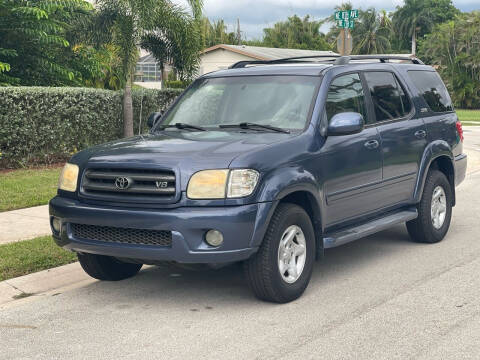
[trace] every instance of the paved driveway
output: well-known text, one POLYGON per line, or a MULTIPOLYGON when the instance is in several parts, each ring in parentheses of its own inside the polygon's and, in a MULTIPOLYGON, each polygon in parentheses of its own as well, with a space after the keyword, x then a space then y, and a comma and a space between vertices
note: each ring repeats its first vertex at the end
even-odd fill
MULTIPOLYGON (((95 282, 47 296, 30 298, 11 303, 0 309, 0 359, 116 359, 120 358, 155 359, 478 359, 480 352, 480 205, 480 173, 479 168, 470 168, 468 177, 458 190, 458 202, 449 234, 442 243, 435 246, 411 243, 403 225, 327 252, 325 260, 317 264, 309 287, 303 297, 287 305, 275 305, 257 301, 246 287, 239 267, 235 266, 218 271, 191 272, 167 268, 148 268, 133 279, 116 283, 95 282)), ((468 151, 480 159, 480 129, 466 132, 468 151)))

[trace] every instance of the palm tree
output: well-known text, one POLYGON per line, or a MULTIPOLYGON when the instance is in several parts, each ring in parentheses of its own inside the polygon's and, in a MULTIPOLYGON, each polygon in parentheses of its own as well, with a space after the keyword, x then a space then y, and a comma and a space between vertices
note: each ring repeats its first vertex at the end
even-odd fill
MULTIPOLYGON (((185 10, 169 0, 96 0, 96 6, 98 12, 92 33, 96 43, 111 43, 119 48, 122 62, 122 74, 125 85, 123 101, 124 125, 124 136, 133 136, 133 111, 131 90, 133 73, 138 55, 138 49, 144 39, 153 35, 169 38, 171 44, 176 42, 173 34, 177 31, 182 32, 186 25, 191 20, 185 10)), ((188 0, 194 18, 198 18, 202 12, 203 0, 188 0)))
POLYGON ((416 55, 416 40, 417 34, 420 30, 432 27, 432 19, 431 8, 425 4, 425 0, 405 0, 405 4, 401 7, 397 7, 397 11, 394 13, 393 22, 396 29, 399 35, 405 34, 411 38, 411 51, 413 55, 416 55))
POLYGON ((353 52, 359 54, 384 54, 390 51, 390 41, 389 39, 391 31, 391 23, 385 10, 379 13, 373 8, 371 8, 366 11, 361 11, 359 15, 359 22, 357 22, 353 36, 354 46, 353 52))
POLYGON ((175 70, 175 73, 179 76, 181 80, 185 80, 198 72, 199 54, 202 49, 203 42, 201 36, 202 18, 199 18, 200 14, 196 13, 193 17, 186 13, 181 11, 177 11, 174 7, 163 9, 167 12, 158 17, 155 28, 144 36, 141 40, 141 47, 151 53, 156 59, 160 66, 162 74, 162 85, 165 78, 165 64, 171 64, 175 70))

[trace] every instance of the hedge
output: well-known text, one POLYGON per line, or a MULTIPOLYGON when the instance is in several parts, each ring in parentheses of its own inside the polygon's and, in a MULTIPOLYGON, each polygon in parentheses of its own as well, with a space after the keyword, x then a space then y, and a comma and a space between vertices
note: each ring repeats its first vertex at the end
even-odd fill
POLYGON ((192 82, 186 81, 176 80, 172 80, 170 81, 166 81, 166 87, 174 89, 183 89, 187 88, 190 84, 192 82))
MULTIPOLYGON (((85 88, 19 87, 0 87, 0 168, 10 168, 21 167, 31 164, 46 164, 65 159, 75 152, 90 146, 122 137, 122 92, 85 88)), ((177 89, 156 90, 148 89, 132 89, 134 113, 134 134, 146 132, 146 120, 151 112, 165 109, 182 91, 177 89), (140 130, 140 120, 142 125, 140 130)))

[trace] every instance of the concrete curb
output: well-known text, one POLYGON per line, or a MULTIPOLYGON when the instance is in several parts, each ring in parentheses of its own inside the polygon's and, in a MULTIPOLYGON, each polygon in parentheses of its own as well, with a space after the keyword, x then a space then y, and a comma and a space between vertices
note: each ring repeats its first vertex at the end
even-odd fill
POLYGON ((49 292, 61 292, 61 289, 66 287, 70 288, 76 285, 85 285, 96 281, 89 277, 83 270, 78 262, 74 263, 42 271, 11 279, 0 282, 0 308, 9 303, 16 301, 20 299, 45 295, 49 292))

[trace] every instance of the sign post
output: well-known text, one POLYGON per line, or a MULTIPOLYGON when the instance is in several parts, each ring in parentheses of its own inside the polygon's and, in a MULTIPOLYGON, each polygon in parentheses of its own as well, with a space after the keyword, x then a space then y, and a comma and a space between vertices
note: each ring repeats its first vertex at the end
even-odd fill
POLYGON ((342 56, 348 55, 352 53, 353 44, 352 37, 350 33, 350 29, 353 29, 355 25, 355 21, 358 17, 358 10, 346 10, 344 11, 339 11, 335 12, 335 20, 338 27, 341 28, 340 34, 337 40, 337 49, 342 56))

